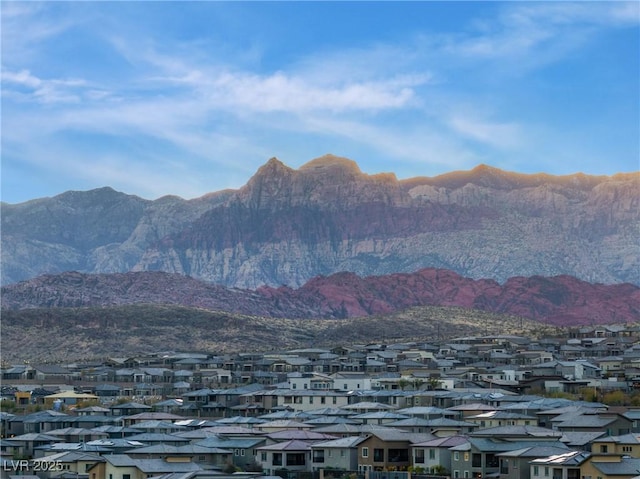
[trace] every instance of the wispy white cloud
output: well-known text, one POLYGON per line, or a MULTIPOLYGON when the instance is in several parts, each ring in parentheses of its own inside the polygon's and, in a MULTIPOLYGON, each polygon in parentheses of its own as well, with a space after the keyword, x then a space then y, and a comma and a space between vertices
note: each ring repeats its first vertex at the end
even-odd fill
POLYGON ((515 149, 525 147, 525 135, 520 126, 514 122, 504 123, 488 121, 483 119, 475 118, 469 115, 456 115, 448 118, 447 123, 456 133, 489 146, 501 149, 515 149))
POLYGON ((486 61, 493 60, 501 61, 502 70, 509 69, 528 69, 535 68, 560 60, 593 38, 603 29, 634 27, 640 23, 640 4, 636 2, 544 2, 528 3, 513 2, 506 4, 494 21, 479 21, 466 33, 448 37, 443 48, 449 54, 461 59, 486 61), (515 60, 511 63, 503 63, 508 60, 515 60))
POLYGON ((3 93, 15 97, 26 99, 31 99, 40 103, 67 103, 71 102, 76 103, 81 100, 81 95, 78 89, 85 87, 87 83, 83 79, 66 78, 42 79, 34 75, 28 70, 21 70, 17 72, 3 69, 1 77, 3 93), (17 89, 12 89, 12 87, 17 87, 17 89))
POLYGON ((245 73, 239 74, 228 73, 222 75, 206 86, 206 94, 213 107, 219 106, 264 112, 275 111, 286 111, 292 113, 300 113, 318 110, 327 110, 335 112, 342 112, 352 110, 366 110, 405 108, 415 96, 414 86, 425 82, 421 79, 406 77, 356 83, 346 81, 342 85, 324 86, 315 85, 306 78, 291 76, 282 71, 266 76, 245 73))
POLYGON ((27 61, 39 56, 41 45, 75 26, 82 23, 82 18, 76 15, 52 15, 50 6, 45 2, 5 1, 0 3, 1 18, 2 26, 1 30, 3 63, 13 63, 14 60, 27 61))

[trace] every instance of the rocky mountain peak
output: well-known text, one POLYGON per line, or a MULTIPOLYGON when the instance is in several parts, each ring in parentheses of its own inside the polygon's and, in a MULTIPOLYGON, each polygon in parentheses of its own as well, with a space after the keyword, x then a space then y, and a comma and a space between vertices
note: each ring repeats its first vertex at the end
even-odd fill
POLYGON ((356 175, 363 174, 355 161, 342 157, 336 156, 332 154, 326 154, 318 158, 312 160, 306 163, 299 168, 299 171, 304 172, 341 172, 347 174, 356 175))
POLYGON ((249 182, 259 179, 267 178, 273 176, 277 176, 289 174, 293 170, 287 166, 276 157, 271 157, 265 164, 259 168, 249 182))
POLYGON ((394 174, 369 175, 362 172, 355 161, 329 153, 308 162, 297 169, 290 168, 274 157, 264 164, 244 187, 239 190, 235 198, 240 203, 256 209, 281 209, 285 207, 319 205, 329 208, 344 208, 352 203, 367 202, 399 202, 402 195, 394 174))

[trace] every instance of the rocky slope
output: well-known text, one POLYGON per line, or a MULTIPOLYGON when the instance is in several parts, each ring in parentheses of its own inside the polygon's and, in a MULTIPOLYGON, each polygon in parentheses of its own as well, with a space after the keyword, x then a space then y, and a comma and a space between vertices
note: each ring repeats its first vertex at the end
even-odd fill
POLYGON ((533 338, 558 334, 558 329, 513 317, 457 308, 420 307, 392 315, 340 320, 296 320, 255 317, 175 306, 137 305, 94 308, 57 308, 4 311, 0 339, 3 361, 14 363, 50 361, 57 362, 120 356, 130 357, 141 354, 157 354, 164 351, 197 351, 221 353, 236 353, 246 351, 264 351, 311 347, 331 347, 356 343, 389 342, 428 342, 461 336, 518 334, 533 338))
POLYGON ((588 282, 640 284, 640 253, 637 239, 640 222, 640 172, 599 178, 580 174, 562 177, 510 173, 485 166, 435 177, 398 181, 393 174, 366 175, 353 161, 328 155, 294 170, 272 158, 240 190, 219 192, 191 201, 169 196, 152 202, 105 188, 87 192, 72 192, 15 205, 2 204, 2 285, 44 274, 75 270, 88 273, 108 273, 134 271, 162 271, 183 274, 214 283, 243 288, 256 288, 262 285, 299 287, 314 277, 348 270, 361 276, 408 272, 429 267, 448 269, 473 279, 490 278, 501 283, 512 277, 571 275, 588 282))
POLYGON ((316 277, 299 288, 263 286, 256 290, 244 290, 213 285, 185 276, 160 272, 90 275, 72 272, 54 276, 50 275, 3 287, 1 292, 3 311, 37 308, 101 307, 140 304, 167 304, 255 316, 294 319, 327 318, 339 319, 389 314, 419 306, 435 306, 456 307, 517 316, 550 324, 565 325, 636 322, 640 320, 640 287, 630 284, 607 285, 587 283, 569 276, 547 277, 513 277, 501 285, 492 280, 474 280, 446 270, 424 269, 414 273, 400 273, 384 276, 359 277, 352 273, 339 273, 326 277, 316 277))

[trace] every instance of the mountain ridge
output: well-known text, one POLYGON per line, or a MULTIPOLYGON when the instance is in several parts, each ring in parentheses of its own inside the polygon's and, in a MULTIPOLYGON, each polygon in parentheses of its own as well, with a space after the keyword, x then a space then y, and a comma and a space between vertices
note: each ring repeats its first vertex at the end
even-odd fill
POLYGON ((323 155, 294 170, 273 157, 239 189, 213 192, 189 201, 172 195, 150 201, 106 187, 86 192, 72 192, 13 205, 2 202, 2 284, 10 284, 44 274, 75 270, 87 273, 120 273, 130 271, 168 271, 227 286, 254 289, 263 285, 300 287, 313 277, 347 271, 363 276, 415 271, 424 268, 443 268, 474 279, 490 278, 502 283, 511 277, 572 275, 587 282, 640 284, 640 256, 636 237, 640 222, 640 172, 608 176, 528 174, 506 172, 483 164, 469 171, 399 180, 393 173, 366 174, 354 161, 333 155, 323 155))
POLYGON ((569 276, 547 278, 539 276, 510 278, 502 285, 493 280, 475 280, 461 276, 451 271, 431 268, 409 273, 362 277, 346 272, 314 278, 299 288, 263 286, 255 290, 232 288, 206 283, 193 278, 172 273, 158 272, 123 273, 91 275, 75 272, 44 276, 12 285, 2 287, 3 311, 38 308, 106 307, 139 304, 174 305, 262 317, 297 319, 343 319, 392 314, 415 307, 425 306, 456 307, 521 317, 553 325, 605 324, 637 322, 640 317, 640 287, 628 283, 613 285, 591 284, 569 276))

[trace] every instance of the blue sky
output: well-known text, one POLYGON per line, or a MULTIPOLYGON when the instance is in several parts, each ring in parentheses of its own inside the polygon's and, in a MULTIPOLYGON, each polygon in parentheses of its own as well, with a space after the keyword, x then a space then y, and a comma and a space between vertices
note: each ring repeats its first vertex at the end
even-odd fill
POLYGON ((84 190, 106 186, 151 200, 170 193, 191 199, 216 190, 241 187, 262 163, 275 156, 294 169, 326 152, 351 158, 367 173, 395 172, 399 178, 433 176, 453 170, 466 170, 483 163, 515 172, 611 174, 640 169, 640 3, 636 2, 178 2, 37 2, 3 1, 2 13, 2 201, 15 203, 72 190, 84 190))

